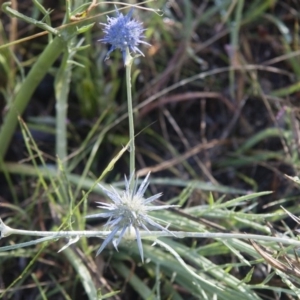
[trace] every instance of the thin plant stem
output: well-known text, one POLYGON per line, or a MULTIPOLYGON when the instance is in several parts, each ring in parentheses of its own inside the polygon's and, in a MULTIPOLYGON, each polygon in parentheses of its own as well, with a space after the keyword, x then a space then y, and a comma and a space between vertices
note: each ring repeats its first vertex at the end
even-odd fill
MULTIPOLYGON (((266 242, 279 243, 300 247, 300 241, 296 239, 288 237, 279 237, 262 235, 242 233, 222 233, 206 232, 202 233, 196 232, 171 231, 167 232, 163 231, 150 231, 141 230, 140 233, 141 238, 148 239, 152 239, 161 237, 184 238, 190 237, 195 238, 202 238, 225 239, 225 240, 232 239, 241 239, 248 240, 250 239, 258 241, 258 240, 266 242)), ((94 231, 90 230, 76 231, 36 231, 16 229, 10 227, 4 224, 0 218, 0 237, 4 238, 5 237, 15 234, 16 235, 46 237, 51 237, 54 239, 62 238, 81 237, 95 237, 104 238, 112 232, 110 231, 94 231)), ((128 235, 123 235, 123 238, 129 240, 133 240, 136 238, 134 234, 128 235)), ((4 247, 0 247, 0 252, 3 251, 4 247)), ((116 236, 119 234, 117 232, 116 236)))
MULTIPOLYGON (((128 109, 129 131, 129 135, 130 141, 129 145, 130 157, 130 174, 134 174, 133 173, 135 169, 135 143, 134 124, 133 107, 132 98, 131 77, 131 68, 133 60, 133 57, 130 55, 128 47, 126 49, 126 58, 125 63, 126 73, 126 77, 127 99, 128 109)), ((134 180, 130 183, 134 184, 134 180)))

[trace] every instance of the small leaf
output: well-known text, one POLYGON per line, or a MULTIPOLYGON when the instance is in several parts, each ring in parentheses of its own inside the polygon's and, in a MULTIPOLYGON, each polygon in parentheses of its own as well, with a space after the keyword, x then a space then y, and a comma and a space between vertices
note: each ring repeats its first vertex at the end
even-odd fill
POLYGON ((247 283, 251 281, 254 270, 254 268, 253 266, 242 281, 241 279, 241 283, 247 283))
POLYGON ((95 22, 94 23, 80 27, 79 29, 77 26, 77 33, 84 33, 88 31, 89 30, 94 26, 95 22))

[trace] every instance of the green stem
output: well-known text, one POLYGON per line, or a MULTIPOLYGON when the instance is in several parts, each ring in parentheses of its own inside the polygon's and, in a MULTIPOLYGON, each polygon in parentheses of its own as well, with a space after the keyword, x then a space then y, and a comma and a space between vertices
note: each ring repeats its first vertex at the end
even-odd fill
MULTIPOLYGON (((133 60, 133 58, 130 54, 128 48, 126 48, 126 58, 125 62, 126 74, 127 99, 128 107, 129 130, 130 144, 129 142, 130 148, 130 175, 131 173, 132 175, 135 170, 135 144, 134 123, 133 108, 132 99, 131 78, 131 68, 133 60)), ((132 185, 134 184, 134 180, 131 181, 132 185)))
POLYGON ((18 116, 22 115, 30 100, 34 92, 38 85, 44 77, 52 65, 59 56, 64 48, 65 43, 63 39, 59 37, 55 37, 53 41, 49 44, 40 56, 37 61, 28 74, 26 78, 22 84, 4 120, 0 133, 0 139, 1 143, 0 152, 0 159, 4 160, 5 156, 18 122, 18 116))
POLYGON ((70 56, 70 49, 71 41, 67 43, 67 44, 59 70, 56 76, 55 83, 56 109, 56 154, 62 162, 63 166, 66 166, 67 150, 67 116, 68 98, 70 86, 71 76, 71 66, 69 62, 70 56))

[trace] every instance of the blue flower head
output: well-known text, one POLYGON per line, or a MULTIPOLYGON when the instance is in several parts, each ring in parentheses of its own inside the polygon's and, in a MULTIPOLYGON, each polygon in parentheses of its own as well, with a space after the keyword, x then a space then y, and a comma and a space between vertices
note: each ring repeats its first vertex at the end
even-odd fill
POLYGON ((145 31, 141 23, 131 18, 133 10, 130 10, 128 14, 125 16, 116 9, 117 17, 107 17, 107 24, 99 23, 105 26, 104 30, 105 34, 104 38, 99 40, 100 42, 111 44, 111 47, 106 56, 106 59, 108 59, 111 52, 116 49, 120 49, 122 53, 124 62, 125 64, 126 58, 126 48, 135 53, 137 52, 144 56, 144 55, 137 46, 141 44, 151 45, 146 42, 141 40, 144 38, 143 32, 145 31))
POLYGON ((125 233, 134 234, 137 241, 139 251, 142 261, 144 260, 143 253, 142 243, 139 231, 140 227, 149 232, 148 226, 164 231, 170 232, 155 221, 153 219, 148 213, 152 211, 173 207, 175 205, 161 205, 159 206, 152 205, 150 204, 161 196, 161 192, 148 198, 144 198, 144 194, 149 184, 148 180, 150 173, 149 173, 138 188, 137 183, 134 179, 134 175, 132 173, 128 181, 125 175, 125 190, 119 192, 112 187, 111 190, 109 190, 100 185, 102 189, 110 199, 112 203, 97 202, 101 205, 98 207, 106 211, 101 213, 87 216, 87 218, 108 218, 106 226, 110 228, 111 232, 106 238, 97 252, 97 255, 101 253, 108 243, 112 241, 116 249, 125 233), (134 187, 131 188, 131 181, 134 180, 134 187), (118 235, 117 239, 115 239, 115 235, 118 235))

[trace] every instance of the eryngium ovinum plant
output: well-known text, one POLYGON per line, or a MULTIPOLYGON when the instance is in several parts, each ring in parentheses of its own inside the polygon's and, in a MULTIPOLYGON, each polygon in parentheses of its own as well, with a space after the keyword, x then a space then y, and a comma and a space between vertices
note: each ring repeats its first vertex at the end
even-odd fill
MULTIPOLYGON (((164 209, 172 207, 172 205, 164 205, 156 206, 152 203, 161 196, 161 192, 148 198, 143 197, 149 184, 149 173, 139 186, 135 176, 135 153, 134 130, 131 85, 131 68, 134 58, 131 53, 144 56, 143 52, 138 48, 139 44, 144 44, 150 46, 150 44, 144 41, 144 29, 141 23, 136 20, 132 19, 133 9, 125 16, 116 9, 116 17, 107 17, 107 23, 103 24, 105 36, 98 41, 112 45, 106 56, 105 60, 108 59, 111 52, 117 49, 121 51, 126 71, 126 81, 128 105, 130 161, 130 174, 129 181, 125 175, 125 190, 119 192, 112 186, 108 189, 99 184, 101 188, 111 201, 111 203, 99 202, 99 208, 106 211, 87 216, 87 218, 107 218, 108 220, 104 227, 108 230, 100 233, 86 231, 82 232, 60 232, 36 232, 32 235, 41 235, 47 238, 23 244, 25 246, 50 239, 64 236, 69 238, 69 243, 60 250, 61 251, 73 243, 77 242, 80 236, 95 236, 102 237, 104 241, 97 252, 97 256, 111 241, 117 251, 120 242, 123 237, 130 239, 136 239, 141 259, 144 262, 144 258, 140 228, 151 235, 151 229, 157 229, 174 236, 174 234, 154 220, 149 214, 151 211, 164 209)), ((0 237, 4 237, 13 233, 18 234, 30 234, 30 231, 26 231, 13 229, 5 225, 0 218, 0 237)), ((11 249, 4 246, 2 249, 11 249)))
POLYGON ((134 125, 131 86, 131 68, 134 58, 130 53, 137 53, 144 56, 143 52, 138 48, 139 44, 151 45, 143 40, 144 36, 143 33, 145 30, 141 23, 131 18, 133 12, 132 8, 125 16, 116 9, 117 17, 107 17, 107 23, 103 24, 105 36, 98 41, 112 45, 106 56, 107 60, 111 52, 116 49, 120 49, 126 70, 126 78, 127 96, 130 144, 130 177, 128 181, 125 175, 125 190, 120 192, 116 191, 111 185, 111 190, 106 189, 101 184, 100 186, 105 193, 110 199, 112 203, 99 202, 99 207, 107 212, 87 216, 87 218, 108 218, 106 226, 111 231, 102 244, 96 254, 100 254, 107 244, 112 241, 116 250, 124 234, 132 235, 136 238, 141 260, 144 261, 143 249, 141 238, 139 231, 140 227, 149 232, 151 232, 146 225, 168 232, 168 230, 153 220, 153 218, 147 213, 150 211, 163 209, 171 207, 171 205, 156 206, 152 205, 153 201, 158 199, 161 195, 160 193, 148 198, 144 198, 144 194, 149 184, 148 180, 150 173, 144 179, 139 188, 137 186, 137 182, 135 178, 135 154, 134 125), (114 237, 118 234, 117 238, 114 237))
MULTIPOLYGON (((120 191, 111 186, 110 189, 100 185, 104 193, 108 196, 110 203, 103 202, 99 202, 99 208, 104 211, 86 217, 88 218, 109 218, 104 227, 107 230, 95 231, 90 230, 78 231, 35 231, 16 229, 9 227, 0 219, 0 239, 14 234, 43 237, 38 239, 23 243, 1 247, 0 252, 7 251, 40 243, 46 241, 66 238, 70 241, 59 251, 62 251, 70 245, 78 241, 80 237, 97 237, 104 240, 96 254, 99 254, 111 241, 116 250, 122 239, 131 240, 136 240, 141 259, 144 262, 142 239, 146 239, 151 240, 168 250, 180 263, 186 267, 186 270, 196 278, 200 277, 187 266, 174 249, 159 239, 161 237, 169 237, 182 238, 186 237, 199 238, 211 238, 224 240, 241 239, 280 243, 300 247, 300 241, 286 236, 271 236, 251 234, 230 233, 192 232, 172 231, 161 225, 148 213, 156 210, 167 209, 173 206, 169 205, 156 206, 152 203, 162 195, 159 193, 147 198, 143 196, 149 184, 149 173, 139 186, 134 173, 135 165, 134 128, 132 106, 130 74, 132 62, 134 58, 131 53, 143 54, 139 48, 139 44, 150 45, 143 40, 144 36, 143 34, 144 30, 141 23, 131 19, 132 15, 132 10, 125 16, 117 10, 117 17, 108 17, 107 24, 103 24, 105 35, 100 41, 111 45, 106 58, 114 49, 121 49, 126 72, 129 124, 130 146, 130 176, 128 180, 125 175, 125 189, 120 191)), ((232 200, 236 202, 248 200, 260 196, 260 194, 248 195, 232 200)), ((252 248, 248 251, 253 255, 252 248)))

